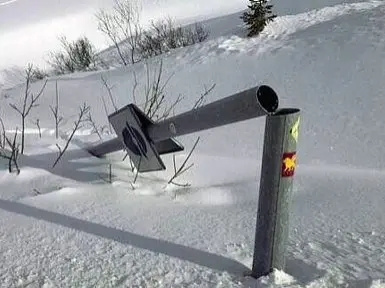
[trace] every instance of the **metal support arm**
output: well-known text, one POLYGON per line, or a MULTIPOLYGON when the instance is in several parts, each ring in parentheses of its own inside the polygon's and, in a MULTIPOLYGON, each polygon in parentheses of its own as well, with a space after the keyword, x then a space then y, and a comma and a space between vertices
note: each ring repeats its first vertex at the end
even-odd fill
MULTIPOLYGON (((142 125, 144 129, 143 133, 153 142, 159 154, 163 154, 171 152, 168 145, 164 145, 168 139, 175 137, 229 124, 242 121, 249 119, 268 115, 274 112, 278 107, 278 97, 274 90, 268 86, 262 85, 238 93, 184 113, 156 123, 147 118, 146 124, 142 125)), ((95 156, 99 157, 112 152, 124 149, 124 145, 118 137, 88 148, 87 150, 95 156)), ((123 113, 131 104, 114 113, 123 113)))

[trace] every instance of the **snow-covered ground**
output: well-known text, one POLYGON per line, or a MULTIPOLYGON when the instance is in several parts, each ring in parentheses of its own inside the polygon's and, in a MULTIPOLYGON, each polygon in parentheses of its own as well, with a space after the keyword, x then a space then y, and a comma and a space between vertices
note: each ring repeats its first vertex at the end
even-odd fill
MULTIPOLYGON (((130 183, 134 177, 127 162, 121 162, 122 152, 113 153, 105 159, 94 159, 78 147, 98 138, 87 128, 83 129, 61 163, 52 170, 57 153, 54 124, 49 108, 54 103, 55 81, 58 80, 61 112, 65 120, 61 127, 62 137, 58 142, 63 145, 81 104, 85 101, 91 106, 92 115, 98 125, 108 125, 101 98, 108 95, 101 82, 101 75, 110 83, 119 108, 131 102, 135 71, 138 81, 137 98, 143 90, 145 75, 144 64, 102 72, 71 75, 50 79, 37 108, 33 108, 27 124, 26 153, 20 159, 21 175, 7 173, 6 161, 1 160, 0 183, 0 287, 379 287, 385 287, 385 156, 383 152, 384 131, 385 51, 385 1, 347 3, 314 1, 314 8, 307 1, 290 12, 277 3, 280 16, 258 37, 245 40, 243 24, 236 13, 205 21, 214 32, 207 42, 175 51, 163 56, 165 78, 174 73, 166 89, 170 102, 180 94, 185 97, 175 113, 190 109, 203 90, 215 83, 215 89, 208 95, 207 103, 259 84, 270 84, 279 94, 281 107, 300 107, 302 112, 298 154, 298 165, 295 178, 286 271, 276 271, 267 277, 257 280, 243 276, 251 267, 256 216, 264 119, 256 119, 179 138, 187 150, 177 155, 177 162, 181 163, 198 135, 201 139, 191 160, 196 165, 179 180, 193 184, 187 188, 165 185, 172 174, 172 156, 163 157, 168 170, 140 175, 133 191, 130 183), (32 121, 39 119, 43 130, 40 138, 32 121), (112 163, 113 180, 111 184, 102 179, 108 179, 108 163, 112 163)), ((24 88, 19 86, 2 92, 0 100, 0 114, 9 132, 20 126, 20 118, 8 105, 19 101, 24 88)), ((35 92, 42 86, 41 81, 32 86, 35 92)), ((154 67, 159 59, 149 61, 150 67, 154 67)), ((108 101, 109 112, 114 111, 108 101)))
MULTIPOLYGON (((107 48, 108 44, 105 37, 97 28, 97 21, 95 15, 100 9, 109 9, 114 0, 81 0, 69 0, 65 1, 41 0, 31 2, 27 0, 5 1, 0 1, 0 15, 0 71, 11 66, 25 67, 26 63, 31 62, 41 67, 47 67, 46 61, 50 59, 48 54, 61 48, 58 37, 64 35, 70 40, 86 35, 90 39, 97 49, 107 48)), ((142 8, 141 23, 146 26, 150 20, 162 18, 169 16, 182 23, 188 23, 197 20, 202 20, 245 9, 248 0, 235 0, 229 1, 213 0, 209 2, 201 0, 188 1, 170 0, 138 0, 142 8)), ((0 72, 0 85, 4 80, 3 78, 0 72)))

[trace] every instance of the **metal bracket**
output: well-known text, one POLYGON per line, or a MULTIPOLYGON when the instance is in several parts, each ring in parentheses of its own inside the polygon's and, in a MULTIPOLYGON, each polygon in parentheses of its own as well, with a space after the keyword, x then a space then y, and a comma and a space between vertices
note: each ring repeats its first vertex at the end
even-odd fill
POLYGON ((155 143, 145 133, 147 127, 155 123, 145 115, 138 107, 133 104, 129 104, 109 116, 109 120, 117 134, 118 138, 128 152, 133 163, 139 172, 147 172, 161 170, 165 170, 166 168, 162 160, 161 160, 159 151, 163 154, 181 151, 184 149, 180 144, 172 139, 168 139, 155 143))

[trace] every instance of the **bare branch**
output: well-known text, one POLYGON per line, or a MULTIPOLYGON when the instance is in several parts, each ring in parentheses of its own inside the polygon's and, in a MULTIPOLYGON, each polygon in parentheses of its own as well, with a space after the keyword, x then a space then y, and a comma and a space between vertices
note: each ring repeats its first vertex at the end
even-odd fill
POLYGON ((62 152, 62 150, 60 146, 56 143, 56 147, 58 148, 60 155, 62 152))
POLYGON ((120 59, 121 60, 123 65, 127 67, 128 63, 124 54, 119 44, 121 43, 123 39, 118 35, 117 27, 114 23, 113 15, 101 10, 100 12, 96 14, 96 17, 98 21, 98 29, 103 33, 109 38, 116 49, 120 59))
POLYGON ((101 76, 101 81, 102 79, 103 84, 106 88, 111 102, 116 112, 118 109, 114 100, 112 93, 112 87, 109 86, 106 79, 105 80, 103 76, 101 76))
POLYGON ((174 182, 172 182, 173 185, 181 187, 189 187, 192 185, 188 183, 182 184, 174 182))
MULTIPOLYGON (((104 109, 107 119, 108 119, 109 112, 108 111, 105 100, 102 94, 101 97, 103 104, 104 109)), ((110 122, 108 120, 109 126, 109 130, 111 134, 112 132, 112 126, 110 122)))
POLYGON ((137 168, 133 183, 135 184, 137 180, 139 173, 140 168, 142 160, 142 155, 139 160, 138 168, 137 168))
POLYGON ((179 95, 175 102, 167 108, 165 108, 163 113, 160 117, 155 120, 160 121, 164 120, 169 117, 172 111, 174 111, 175 107, 185 98, 180 95, 179 95))
POLYGON ((40 124, 40 120, 38 119, 35 120, 37 121, 32 121, 32 123, 36 125, 38 129, 39 134, 39 138, 41 138, 42 137, 40 124))
POLYGON ((58 86, 58 82, 56 81, 55 85, 55 89, 56 93, 55 94, 56 96, 55 101, 55 105, 54 107, 50 105, 50 108, 55 120, 55 135, 57 140, 59 136, 59 126, 63 119, 64 118, 59 115, 59 99, 58 86))
POLYGON ((99 176, 99 178, 107 183, 112 184, 112 164, 109 164, 109 178, 107 179, 103 178, 105 177, 99 176))
POLYGON ((132 92, 134 104, 137 104, 136 97, 136 90, 138 85, 137 76, 135 72, 135 69, 133 72, 134 79, 134 83, 132 92))
POLYGON ((216 84, 214 83, 208 90, 205 84, 204 86, 205 90, 204 93, 202 93, 200 97, 195 103, 192 109, 195 109, 203 105, 204 103, 204 101, 207 95, 215 88, 216 84))
POLYGON ((17 111, 21 116, 23 116, 23 112, 17 107, 15 105, 11 103, 10 104, 9 103, 10 107, 17 111))
POLYGON ((112 164, 109 164, 109 182, 112 183, 112 164))
POLYGON ((189 166, 182 170, 178 173, 178 177, 185 173, 187 171, 194 166, 194 163, 190 164, 189 166))
POLYGON ((141 36, 140 17, 140 12, 141 8, 137 1, 114 0, 114 5, 112 11, 108 12, 101 10, 96 15, 98 22, 98 29, 107 36, 115 47, 122 63, 126 66, 129 63, 133 64, 141 60, 137 51, 141 36), (130 51, 123 51, 123 49, 127 49, 130 51))
POLYGON ((166 97, 165 93, 165 89, 174 74, 172 74, 168 77, 164 83, 162 83, 163 69, 163 62, 161 59, 159 66, 159 70, 155 69, 151 78, 150 74, 150 70, 146 62, 146 73, 145 96, 145 101, 143 111, 150 119, 157 120, 163 119, 167 118, 170 113, 175 107, 182 99, 181 95, 168 109, 164 109, 163 114, 160 114, 160 111, 165 104, 166 97))
POLYGON ((1 117, 0 118, 0 122, 2 130, 2 138, 0 142, 0 148, 4 148, 5 146, 6 140, 6 136, 5 132, 6 134, 4 123, 1 117))
POLYGON ((150 73, 148 65, 148 63, 147 61, 145 65, 146 67, 146 76, 145 93, 145 101, 143 110, 146 114, 147 115, 146 111, 149 104, 149 97, 151 89, 150 86, 150 77, 149 73, 150 73))
POLYGON ((33 191, 34 191, 36 196, 40 195, 41 194, 42 194, 40 191, 34 188, 33 191))
POLYGON ((39 106, 36 103, 42 94, 46 86, 48 80, 46 79, 44 82, 43 87, 42 85, 41 89, 38 94, 34 97, 32 93, 31 96, 31 102, 29 106, 27 108, 25 113, 24 114, 26 117, 30 112, 31 108, 39 106))
POLYGON ((16 127, 16 130, 14 134, 13 140, 7 137, 5 137, 7 143, 11 150, 10 153, 5 153, 5 149, 0 149, 0 158, 3 158, 8 160, 8 169, 9 173, 12 173, 13 171, 12 165, 14 165, 16 170, 16 173, 19 174, 20 170, 18 165, 19 149, 19 145, 17 142, 17 138, 18 130, 16 127))
POLYGON ((209 34, 201 24, 196 24, 194 28, 182 27, 177 25, 169 16, 168 18, 156 21, 151 21, 151 24, 149 28, 142 32, 142 36, 138 46, 138 50, 144 60, 167 52, 178 47, 184 47, 205 41, 209 34))
POLYGON ((48 62, 53 69, 53 71, 56 75, 60 75, 68 73, 72 73, 76 71, 92 71, 97 69, 96 65, 99 60, 94 47, 91 42, 87 37, 81 37, 74 41, 70 42, 67 40, 65 36, 60 36, 59 40, 64 51, 51 52, 48 62))
POLYGON ((185 168, 186 165, 196 147, 200 139, 200 137, 198 137, 191 150, 186 158, 182 164, 179 168, 180 169, 176 169, 175 156, 173 159, 174 165, 174 169, 175 173, 174 174, 168 182, 168 184, 174 184, 178 186, 181 186, 186 187, 191 185, 189 184, 181 184, 175 183, 175 181, 174 180, 179 177, 184 173, 190 169, 195 164, 192 164, 185 168))
POLYGON ((173 154, 173 160, 174 174, 176 174, 177 173, 176 160, 175 154, 173 154))
POLYGON ((31 64, 30 63, 25 71, 26 77, 26 85, 24 93, 24 97, 22 103, 22 107, 20 108, 16 106, 17 105, 11 103, 10 106, 15 110, 21 115, 22 125, 22 129, 21 134, 22 132, 21 149, 21 154, 25 153, 24 152, 25 134, 25 129, 26 119, 30 112, 32 108, 36 107, 38 106, 37 102, 40 97, 42 94, 46 86, 48 80, 46 79, 40 90, 36 96, 33 95, 30 91, 30 86, 34 71, 33 69, 33 65, 31 64))
POLYGON ((96 124, 91 115, 91 112, 89 112, 87 117, 86 120, 86 121, 90 123, 93 129, 94 133, 96 133, 100 139, 101 141, 102 139, 102 137, 97 126, 96 125, 96 124))
POLYGON ((125 161, 126 159, 129 155, 128 151, 123 158, 122 161, 125 161))
POLYGON ((55 167, 62 157, 68 148, 76 132, 81 126, 81 125, 84 121, 84 119, 85 115, 89 112, 90 108, 90 107, 85 104, 87 103, 84 103, 83 106, 79 107, 79 112, 78 119, 74 122, 74 126, 69 138, 68 139, 63 149, 62 150, 58 144, 57 145, 57 146, 59 150, 59 155, 53 165, 53 169, 55 167))

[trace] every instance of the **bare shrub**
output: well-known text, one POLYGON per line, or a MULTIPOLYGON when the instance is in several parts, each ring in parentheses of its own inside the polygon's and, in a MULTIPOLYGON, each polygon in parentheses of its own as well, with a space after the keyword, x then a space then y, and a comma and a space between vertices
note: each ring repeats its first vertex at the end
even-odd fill
POLYGON ((18 163, 18 159, 20 150, 19 149, 20 145, 21 144, 17 143, 18 130, 16 127, 16 130, 12 139, 6 136, 4 136, 7 144, 10 150, 8 150, 6 146, 0 147, 0 158, 2 158, 8 160, 8 169, 9 173, 12 173, 15 169, 17 174, 20 174, 20 169, 18 163))
POLYGON ((152 21, 149 29, 142 33, 141 41, 139 43, 139 52, 144 59, 159 55, 170 51, 170 50, 191 45, 205 41, 210 33, 200 24, 196 23, 193 28, 177 26, 171 18, 165 18, 167 19, 156 21, 157 22, 152 21))
POLYGON ((175 48, 184 47, 205 41, 210 33, 202 25, 197 23, 189 27, 185 27, 177 26, 175 22, 170 18, 154 22, 153 20, 148 29, 144 29, 140 24, 140 18, 141 8, 137 0, 114 0, 112 11, 100 10, 96 15, 99 30, 106 35, 116 50, 120 61, 124 65, 133 64, 148 58, 165 53, 175 48))
POLYGON ((91 71, 96 69, 97 58, 95 48, 87 37, 82 37, 72 42, 70 42, 63 36, 59 38, 62 47, 65 51, 54 52, 50 53, 50 59, 48 62, 51 66, 55 74, 60 75, 69 73, 73 73, 77 71, 91 71))
POLYGON ((145 100, 142 109, 147 116, 151 119, 155 121, 159 121, 167 118, 172 110, 183 98, 180 96, 169 106, 166 105, 166 98, 165 89, 170 80, 173 76, 173 73, 165 80, 162 79, 164 74, 163 67, 163 62, 161 59, 159 63, 159 69, 155 68, 151 74, 151 69, 146 62, 146 79, 144 91, 145 100))
POLYGON ((36 96, 30 91, 30 87, 31 81, 33 74, 33 65, 31 64, 30 63, 25 71, 26 77, 25 75, 26 81, 26 87, 24 92, 24 96, 22 102, 21 107, 19 107, 12 103, 10 105, 14 110, 20 114, 22 122, 22 129, 21 134, 22 132, 21 138, 22 136, 21 145, 21 154, 25 153, 24 152, 25 136, 25 129, 26 119, 30 112, 32 108, 36 107, 39 105, 36 103, 42 94, 46 86, 47 82, 47 80, 46 79, 41 89, 36 96))
POLYGON ((32 75, 32 81, 37 81, 42 80, 48 77, 49 76, 48 72, 38 67, 34 67, 32 75))
POLYGON ((141 60, 138 56, 137 51, 139 41, 141 36, 140 17, 141 8, 137 1, 127 0, 114 0, 112 11, 101 10, 96 15, 98 22, 98 29, 106 35, 116 49, 120 59, 123 65, 133 64, 141 60))

